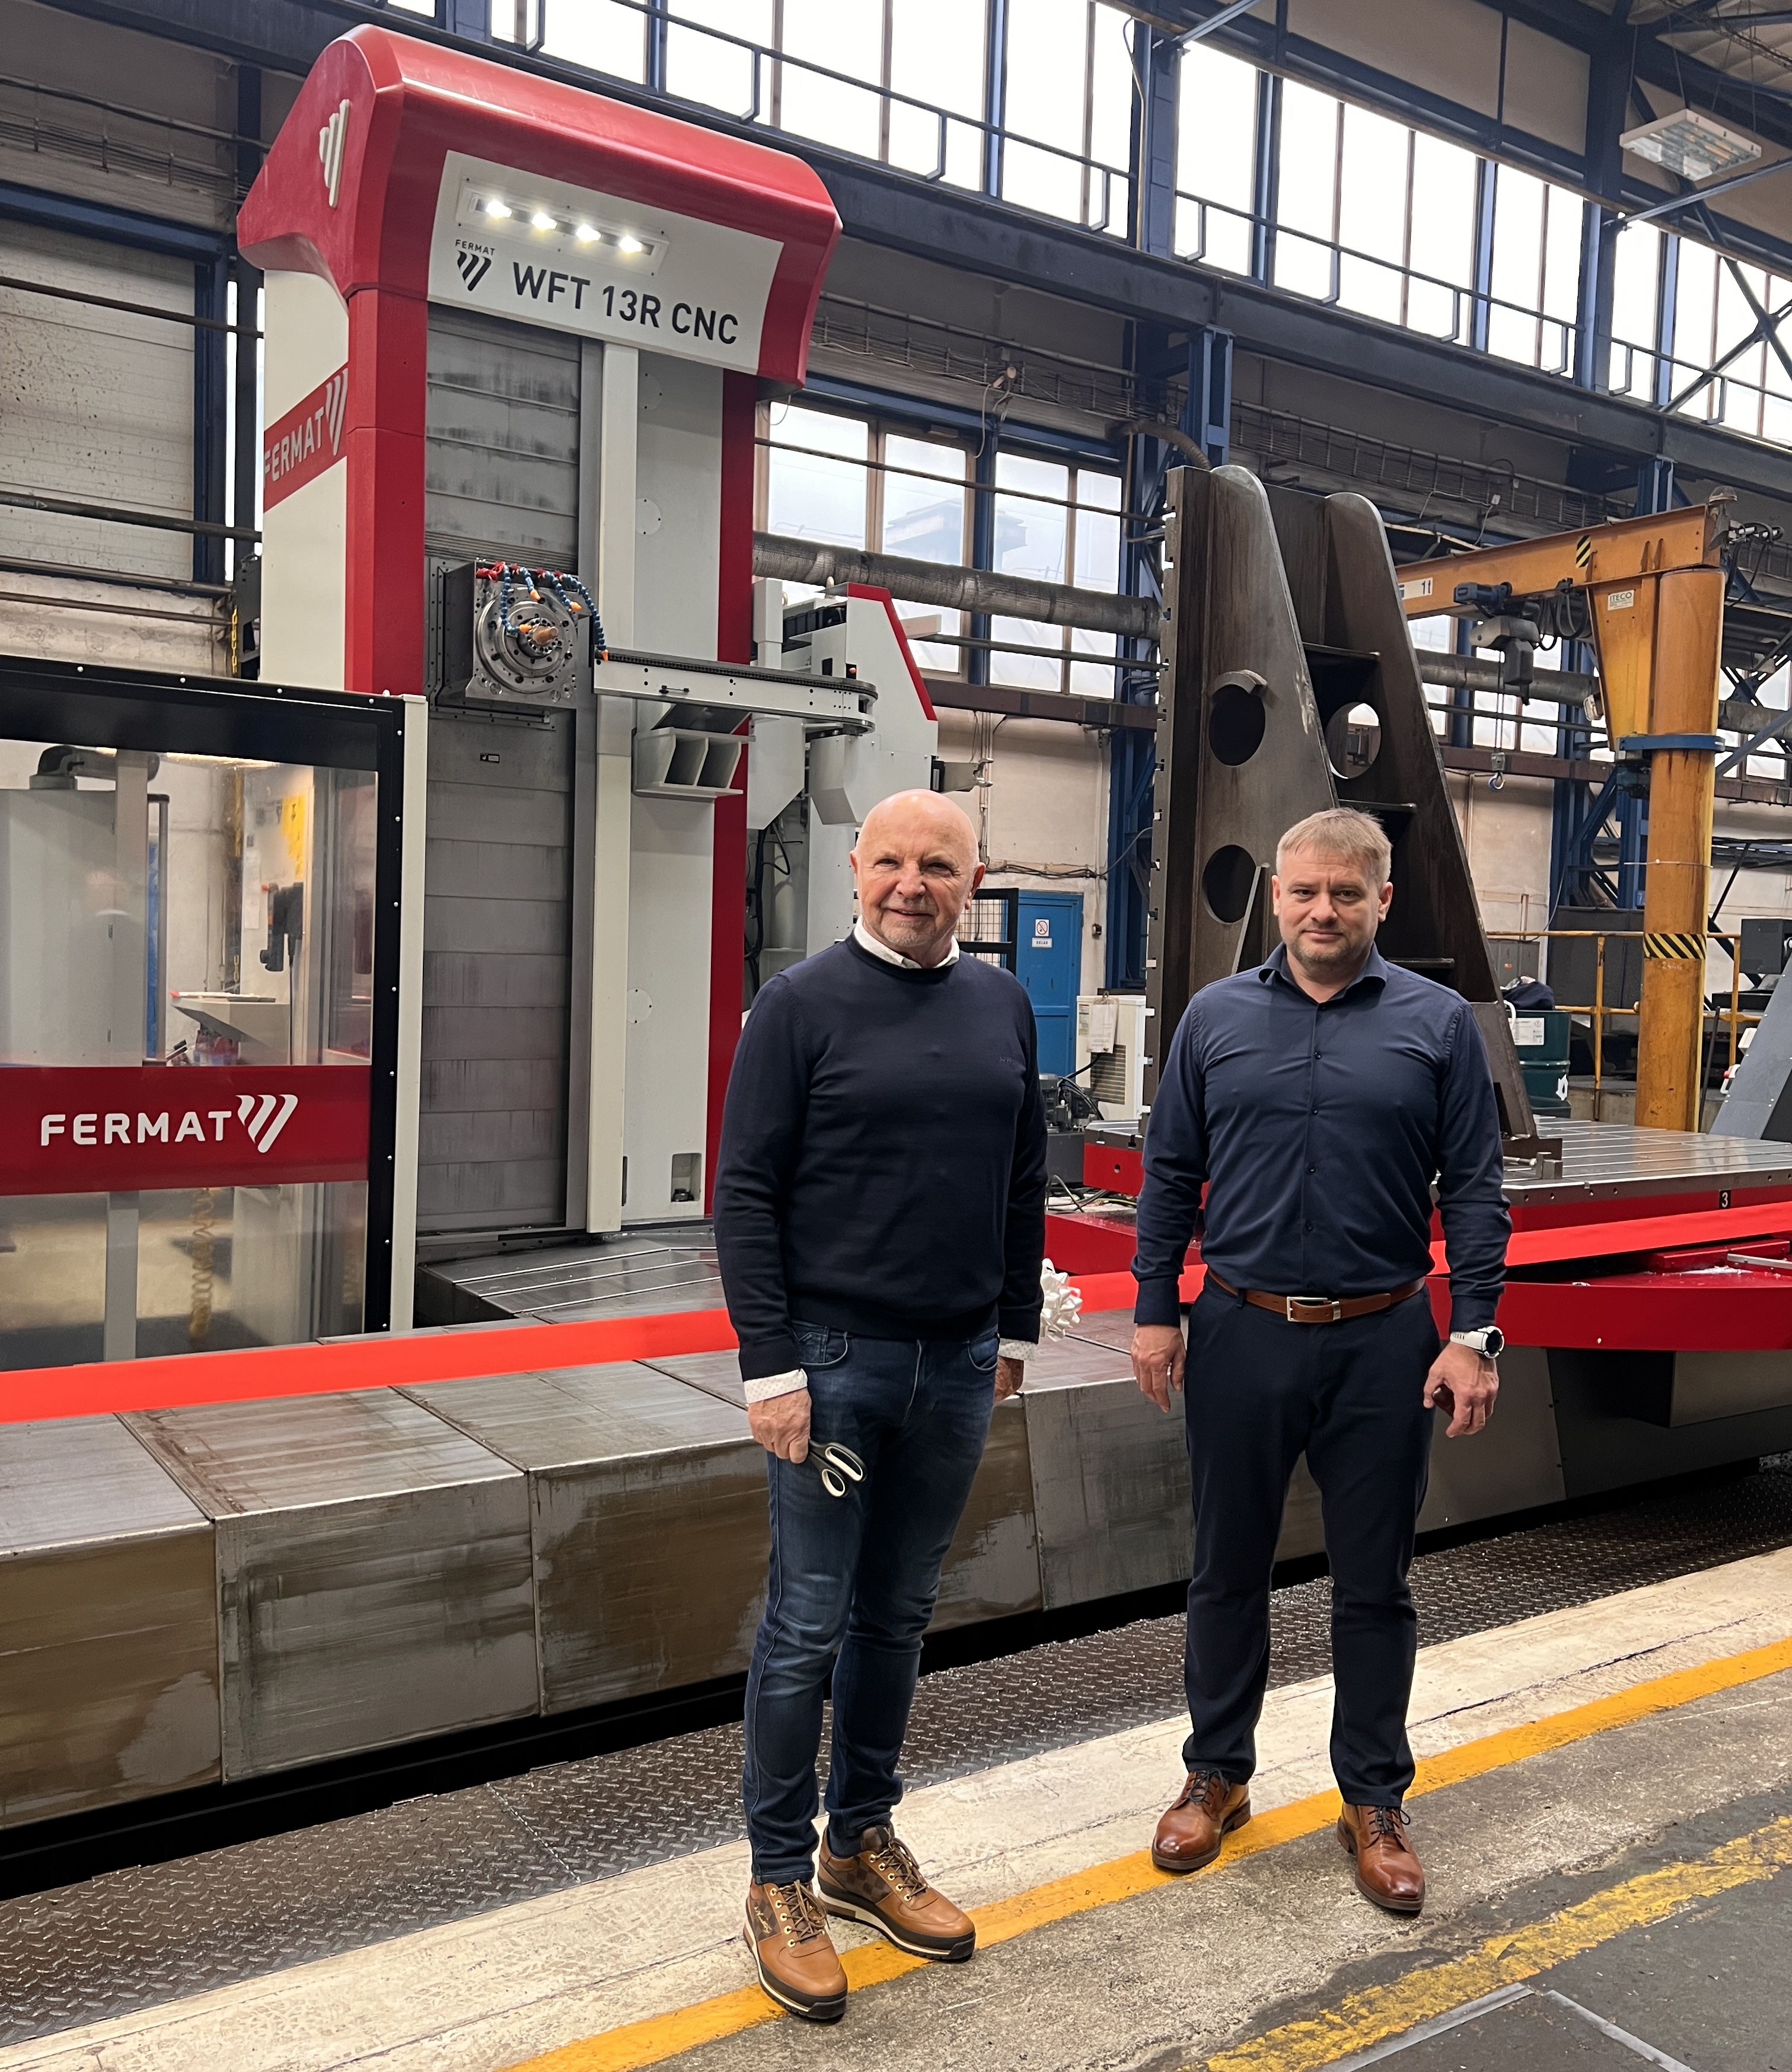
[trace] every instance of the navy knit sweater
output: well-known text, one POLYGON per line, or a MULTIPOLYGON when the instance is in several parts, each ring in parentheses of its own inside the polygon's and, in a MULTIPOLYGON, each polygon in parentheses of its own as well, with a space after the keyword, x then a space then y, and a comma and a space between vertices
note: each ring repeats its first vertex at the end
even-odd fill
POLYGON ((1046 1184, 1045 1127, 1031 1001, 1008 972, 968 956, 935 970, 906 969, 873 959, 849 939, 774 976, 758 993, 736 1052, 726 1100, 714 1202, 717 1250, 746 1380, 799 1367, 791 1318, 877 1339, 967 1340, 995 1328, 1005 1337, 1038 1339, 1046 1184))

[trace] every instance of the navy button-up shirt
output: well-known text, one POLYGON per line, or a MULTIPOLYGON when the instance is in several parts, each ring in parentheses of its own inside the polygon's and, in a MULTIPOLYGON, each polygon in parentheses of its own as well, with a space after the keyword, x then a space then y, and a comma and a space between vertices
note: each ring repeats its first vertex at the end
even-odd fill
POLYGON ((1133 1271, 1139 1282, 1136 1319, 1145 1325, 1178 1322, 1178 1279, 1191 1235, 1201 1226, 1202 1260, 1235 1289, 1341 1297, 1387 1291, 1429 1273, 1432 1185, 1436 1178, 1453 1293, 1453 1330, 1473 1330, 1492 1323, 1502 1286, 1510 1215, 1502 1192, 1502 1153, 1492 1078, 1470 1005, 1453 991, 1387 963, 1375 949, 1355 982, 1320 1005, 1289 977, 1280 946, 1264 966, 1205 986, 1190 1003, 1172 1042, 1149 1119, 1133 1271))

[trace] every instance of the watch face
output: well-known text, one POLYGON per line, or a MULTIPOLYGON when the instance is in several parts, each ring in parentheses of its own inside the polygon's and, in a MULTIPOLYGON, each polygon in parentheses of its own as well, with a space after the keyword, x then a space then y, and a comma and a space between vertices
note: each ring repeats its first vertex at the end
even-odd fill
POLYGON ((1506 1342, 1503 1333, 1497 1326, 1488 1328, 1483 1334, 1483 1353, 1486 1357, 1496 1358, 1504 1350, 1506 1342))

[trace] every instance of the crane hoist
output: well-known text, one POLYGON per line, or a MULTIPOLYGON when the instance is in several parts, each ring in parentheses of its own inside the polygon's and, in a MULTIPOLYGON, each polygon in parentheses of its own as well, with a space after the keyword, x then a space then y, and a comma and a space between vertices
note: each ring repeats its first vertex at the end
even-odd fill
POLYGON ((1580 531, 1455 553, 1404 565, 1399 572, 1403 606, 1409 620, 1442 614, 1474 622, 1473 642, 1501 654, 1502 692, 1527 696, 1534 648, 1552 635, 1589 640, 1598 658, 1598 706, 1615 756, 1639 762, 1646 773, 1647 842, 1643 922, 1645 963, 1639 1016, 1636 1118, 1638 1125, 1696 1131, 1700 1123, 1705 961, 1726 574, 1724 557, 1729 499, 1716 496, 1706 504, 1580 531))

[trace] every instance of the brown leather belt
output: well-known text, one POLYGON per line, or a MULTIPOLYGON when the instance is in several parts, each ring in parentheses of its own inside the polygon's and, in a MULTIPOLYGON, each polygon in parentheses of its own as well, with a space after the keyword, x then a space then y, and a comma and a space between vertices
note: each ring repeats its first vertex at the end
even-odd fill
MULTIPOLYGON (((1348 1297, 1277 1294, 1260 1290, 1242 1290, 1244 1301, 1297 1324, 1329 1324, 1385 1310, 1414 1296, 1424 1285, 1423 1281, 1414 1281, 1390 1292, 1348 1297)), ((1210 1267, 1206 1277, 1224 1293, 1237 1296, 1239 1293, 1210 1267)))

